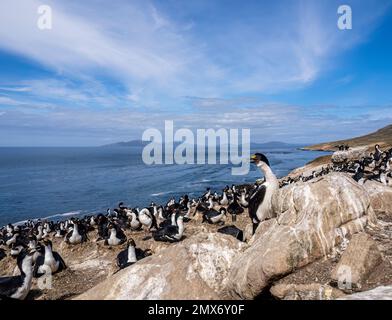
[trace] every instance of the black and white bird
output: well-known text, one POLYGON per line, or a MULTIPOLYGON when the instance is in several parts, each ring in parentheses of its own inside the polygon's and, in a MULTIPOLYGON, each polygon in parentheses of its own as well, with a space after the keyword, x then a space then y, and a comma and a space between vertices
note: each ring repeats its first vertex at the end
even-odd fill
POLYGON ((145 208, 141 210, 138 215, 138 219, 142 225, 146 227, 149 231, 150 230, 153 228, 158 228, 156 219, 154 215, 150 211, 148 208, 145 208))
POLYGON ((17 259, 17 265, 21 275, 16 276, 4 277, 0 277, 0 299, 13 299, 24 300, 27 296, 31 288, 33 276, 33 252, 26 250, 22 250, 17 259))
POLYGON ((355 181, 362 185, 363 184, 365 180, 364 173, 365 167, 364 169, 364 164, 361 162, 357 163, 356 164, 355 169, 355 173, 352 177, 355 181))
POLYGON ((227 210, 223 207, 222 207, 218 210, 212 209, 208 210, 203 213, 203 217, 202 222, 207 222, 210 224, 224 223, 224 220, 227 213, 227 210))
POLYGON ((269 161, 265 155, 260 153, 257 153, 251 156, 251 160, 263 173, 265 178, 265 182, 259 185, 255 188, 250 196, 249 201, 249 215, 253 223, 253 231, 255 231, 259 223, 267 219, 274 217, 274 213, 272 207, 272 199, 274 195, 279 189, 279 184, 278 180, 275 175, 271 170, 269 161))
POLYGON ((5 244, 10 247, 14 244, 19 244, 20 240, 20 236, 19 232, 15 232, 13 235, 6 240, 5 244))
POLYGON ((248 198, 247 194, 246 189, 245 189, 241 191, 240 196, 239 202, 242 207, 247 208, 248 208, 249 204, 248 200, 246 199, 248 198))
POLYGON ((222 197, 219 202, 220 205, 225 206, 229 204, 229 201, 227 195, 227 191, 225 188, 223 191, 222 197))
POLYGON ((202 197, 202 200, 207 201, 208 201, 209 198, 211 194, 211 192, 210 188, 206 188, 206 191, 202 197))
POLYGON ((155 241, 172 242, 177 242, 181 240, 183 236, 184 228, 183 216, 179 214, 176 221, 176 225, 168 225, 163 228, 159 229, 158 230, 153 232, 152 235, 155 241))
POLYGON ((150 255, 151 255, 151 250, 147 249, 148 250, 143 250, 139 248, 136 247, 135 241, 131 238, 130 238, 127 243, 127 247, 126 249, 121 251, 117 256, 117 266, 121 269, 123 269, 150 255))
POLYGON ((382 150, 381 152, 380 147, 377 143, 375 146, 375 151, 373 157, 376 162, 380 161, 382 154, 382 150))
POLYGON ((85 233, 82 227, 81 229, 81 226, 78 221, 72 221, 73 225, 72 230, 68 232, 68 233, 65 237, 65 242, 72 245, 79 244, 83 242, 87 241, 87 236, 86 231, 85 233))
POLYGON ((105 245, 114 246, 120 245, 124 243, 127 239, 125 234, 124 233, 121 229, 121 228, 116 225, 112 223, 109 223, 108 228, 109 233, 109 237, 105 240, 105 245))
POLYGON ((43 254, 44 250, 41 244, 39 243, 38 242, 35 235, 32 235, 28 237, 28 243, 27 245, 28 249, 33 251, 33 261, 34 265, 35 263, 39 256, 40 256, 43 254))
POLYGON ((21 251, 25 249, 25 247, 21 244, 13 243, 11 246, 10 251, 10 255, 14 258, 15 258, 19 255, 21 251))
POLYGON ((48 240, 44 240, 44 255, 40 255, 37 259, 34 266, 34 271, 33 273, 34 277, 39 277, 45 274, 48 275, 52 275, 63 270, 67 269, 65 262, 58 252, 53 251, 53 246, 52 241, 48 240))
POLYGON ((235 222, 236 220, 236 216, 243 213, 244 211, 244 210, 239 203, 237 199, 237 194, 234 194, 233 199, 229 205, 227 209, 227 211, 232 217, 232 222, 235 222))

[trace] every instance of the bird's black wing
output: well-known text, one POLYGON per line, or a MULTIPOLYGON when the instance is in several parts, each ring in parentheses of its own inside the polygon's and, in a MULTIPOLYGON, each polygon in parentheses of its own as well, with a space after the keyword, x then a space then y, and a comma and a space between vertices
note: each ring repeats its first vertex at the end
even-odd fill
POLYGON ((4 258, 6 257, 6 252, 5 254, 4 250, 0 249, 0 261, 4 258))
POLYGON ((117 266, 121 269, 122 269, 126 266, 128 259, 128 249, 126 249, 122 251, 117 255, 117 266))
POLYGON ((218 210, 211 209, 207 211, 202 214, 204 215, 208 218, 212 218, 216 217, 220 215, 220 212, 216 211, 218 210))
POLYGON ((145 250, 143 250, 139 248, 135 248, 135 249, 137 260, 140 260, 148 256, 152 255, 151 251, 149 249, 145 250))
POLYGON ((23 277, 21 276, 15 276, 11 277, 6 277, 0 278, 0 296, 9 297, 16 292, 16 291, 23 283, 23 277))
POLYGON ((249 210, 249 215, 252 220, 255 219, 257 220, 257 216, 256 213, 259 206, 263 201, 265 196, 266 190, 266 186, 264 185, 259 185, 253 192, 250 197, 249 201, 249 205, 248 212, 249 210))
POLYGON ((163 229, 161 229, 152 233, 154 240, 159 241, 170 241, 171 237, 172 236, 178 233, 178 227, 176 226, 170 225, 168 226, 167 226, 163 229))
POLYGON ((231 226, 226 226, 221 228, 217 230, 217 232, 230 235, 241 241, 243 241, 243 231, 235 226, 233 225, 229 225, 231 226))
POLYGON ((159 229, 164 229, 166 226, 171 225, 171 221, 172 220, 168 219, 163 221, 159 224, 159 229))
POLYGON ((66 269, 67 267, 63 259, 58 252, 53 252, 53 256, 56 261, 59 261, 59 265, 58 272, 59 272, 66 269))
POLYGON ((42 276, 43 275, 42 273, 38 273, 38 271, 39 267, 43 265, 44 263, 44 257, 45 256, 42 255, 38 256, 34 265, 33 276, 37 278, 38 277, 42 276))
POLYGON ((117 236, 120 240, 124 240, 123 241, 127 239, 125 234, 121 228, 117 228, 117 236))
POLYGON ((174 235, 178 233, 178 227, 173 225, 168 225, 170 226, 165 227, 165 234, 172 235, 174 235))

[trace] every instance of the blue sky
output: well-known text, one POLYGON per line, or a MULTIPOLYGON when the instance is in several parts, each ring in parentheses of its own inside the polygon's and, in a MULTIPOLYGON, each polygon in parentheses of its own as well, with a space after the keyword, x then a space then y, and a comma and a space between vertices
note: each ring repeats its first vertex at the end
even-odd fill
POLYGON ((0 6, 0 146, 71 146, 100 145, 113 142, 140 139, 144 130, 151 127, 162 128, 165 120, 174 120, 175 128, 250 128, 253 142, 279 141, 310 143, 353 136, 373 131, 392 122, 392 0, 357 1, 257 1, 203 0, 131 1, 119 0, 110 2, 99 0, 76 1, 1 0, 0 6), (338 30, 337 25, 337 7, 342 4, 350 4, 353 14, 353 30, 338 30), (50 31, 37 29, 37 7, 42 4, 50 5, 53 13, 53 27, 50 31))

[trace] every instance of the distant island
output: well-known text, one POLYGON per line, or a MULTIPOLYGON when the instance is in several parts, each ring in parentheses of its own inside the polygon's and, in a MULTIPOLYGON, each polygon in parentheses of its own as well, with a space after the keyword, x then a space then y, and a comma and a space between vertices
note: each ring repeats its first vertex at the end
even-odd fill
MULTIPOLYGON (((300 147, 305 145, 301 144, 291 144, 283 142, 277 141, 269 141, 271 142, 260 143, 254 142, 256 143, 251 143, 251 149, 260 148, 269 148, 267 149, 276 148, 300 147)), ((143 147, 150 143, 149 141, 136 140, 132 140, 130 141, 113 143, 104 145, 100 146, 102 147, 143 147)), ((178 145, 182 142, 175 142, 174 145, 178 145)))
POLYGON ((125 142, 120 142, 103 145, 100 147, 143 147, 149 143, 150 142, 144 142, 141 140, 133 140, 125 142))

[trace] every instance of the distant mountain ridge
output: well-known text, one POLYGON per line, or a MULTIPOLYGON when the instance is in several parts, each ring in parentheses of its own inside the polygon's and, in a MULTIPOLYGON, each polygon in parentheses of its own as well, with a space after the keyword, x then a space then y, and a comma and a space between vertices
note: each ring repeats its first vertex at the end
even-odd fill
MULTIPOLYGON (((251 143, 251 148, 276 148, 293 147, 297 147, 301 145, 297 144, 291 144, 278 141, 270 141, 272 142, 260 143, 251 143)), ((130 141, 124 142, 120 142, 104 145, 101 147, 143 147, 150 143, 149 141, 136 140, 132 140, 130 141)), ((174 145, 176 146, 182 143, 180 142, 175 142, 174 145)))
POLYGON ((137 146, 143 147, 149 143, 150 142, 144 142, 140 140, 132 140, 130 141, 124 142, 120 142, 108 144, 101 146, 102 147, 132 147, 130 146, 139 147, 137 146))
POLYGON ((369 148, 373 148, 375 144, 379 144, 381 148, 392 148, 392 124, 391 124, 372 133, 362 136, 349 139, 341 140, 330 142, 323 143, 305 147, 304 146, 303 150, 311 150, 316 151, 314 150, 327 151, 335 151, 337 150, 336 146, 341 145, 347 145, 350 147, 364 146, 368 146, 369 148))

